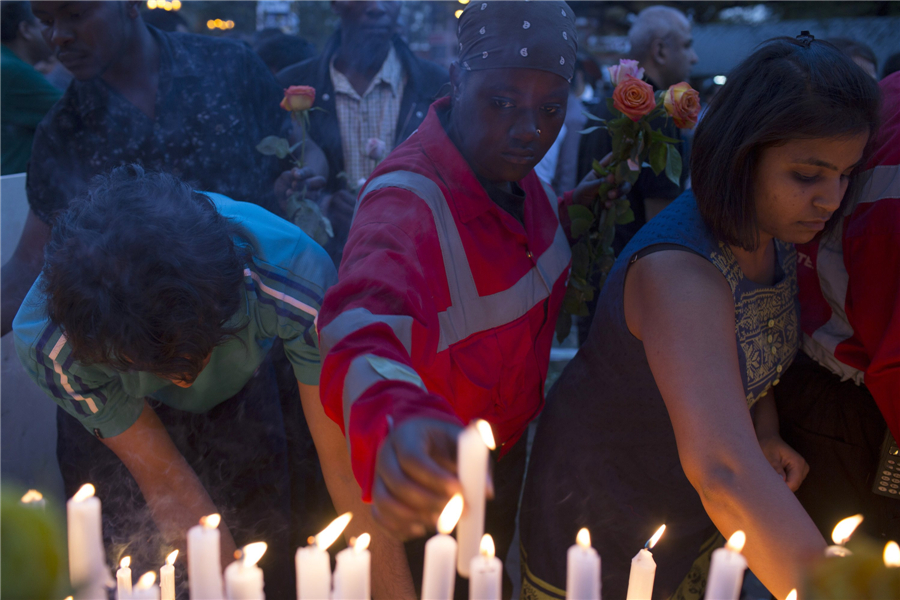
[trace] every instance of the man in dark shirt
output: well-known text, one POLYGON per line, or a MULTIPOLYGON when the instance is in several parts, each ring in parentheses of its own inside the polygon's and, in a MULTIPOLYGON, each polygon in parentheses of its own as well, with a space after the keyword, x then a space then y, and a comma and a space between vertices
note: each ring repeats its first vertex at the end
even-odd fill
MULTIPOLYGON (((131 162, 152 169, 163 170, 194 184, 199 189, 221 193, 237 200, 253 202, 277 212, 276 190, 291 186, 292 171, 279 176, 282 167, 276 158, 257 153, 255 146, 265 135, 287 135, 290 131, 289 115, 278 106, 283 93, 269 70, 251 50, 235 42, 194 35, 164 33, 143 23, 138 2, 126 2, 33 2, 32 9, 42 25, 44 37, 76 80, 37 129, 27 181, 30 209, 19 245, 2 272, 2 334, 8 332, 22 299, 39 273, 52 216, 84 189, 94 175, 131 162)), ((316 154, 307 150, 308 164, 316 154)))

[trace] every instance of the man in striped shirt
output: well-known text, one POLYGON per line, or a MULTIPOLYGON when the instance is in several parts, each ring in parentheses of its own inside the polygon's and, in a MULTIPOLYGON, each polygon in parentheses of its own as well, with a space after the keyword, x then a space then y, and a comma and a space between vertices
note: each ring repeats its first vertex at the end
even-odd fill
POLYGON ((48 395, 92 433, 58 451, 66 484, 94 483, 104 504, 107 544, 138 562, 140 571, 157 567, 162 546, 183 547, 187 530, 206 514, 222 513, 222 563, 229 562, 237 545, 263 540, 270 545, 264 561, 267 598, 293 597, 292 543, 289 538, 290 498, 287 440, 269 352, 280 338, 295 373, 303 405, 320 409, 318 391, 320 361, 315 323, 325 290, 337 279, 334 267, 325 252, 296 227, 257 206, 215 194, 201 194, 168 174, 146 173, 138 166, 126 166, 98 179, 57 222, 48 246, 44 269, 27 296, 13 324, 18 354, 27 372, 48 395))

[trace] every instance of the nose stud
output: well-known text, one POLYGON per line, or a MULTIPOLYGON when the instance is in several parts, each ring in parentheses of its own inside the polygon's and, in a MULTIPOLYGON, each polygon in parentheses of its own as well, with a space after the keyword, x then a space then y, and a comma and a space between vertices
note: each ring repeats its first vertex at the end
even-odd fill
POLYGON ((536 129, 536 134, 539 138, 541 134, 541 130, 540 129, 536 129))

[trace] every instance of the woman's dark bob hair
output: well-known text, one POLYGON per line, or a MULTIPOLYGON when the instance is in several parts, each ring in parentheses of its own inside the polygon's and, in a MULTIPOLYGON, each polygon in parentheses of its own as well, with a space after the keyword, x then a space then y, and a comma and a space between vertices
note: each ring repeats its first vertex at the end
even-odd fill
POLYGON ((208 197, 194 191, 189 185, 166 173, 146 172, 138 165, 127 165, 95 178, 86 192, 74 200, 56 222, 46 249, 42 280, 49 318, 63 329, 71 345, 73 358, 83 364, 101 364, 123 371, 145 371, 167 379, 195 380, 213 348, 234 335, 246 324, 232 322, 242 303, 243 269, 253 250, 242 227, 221 215, 208 197))
MULTIPOLYGON (((867 131, 871 138, 877 127, 879 111, 879 90, 877 84, 848 56, 826 41, 777 38, 766 42, 729 74, 725 85, 712 101, 695 134, 691 163, 691 180, 699 210, 707 226, 718 240, 748 250, 754 250, 759 242, 754 194, 754 182, 761 151, 793 140, 848 136, 867 131)), ((835 212, 827 227, 832 227, 843 213, 843 208, 835 212)), ((843 202, 853 197, 853 178, 843 202)))

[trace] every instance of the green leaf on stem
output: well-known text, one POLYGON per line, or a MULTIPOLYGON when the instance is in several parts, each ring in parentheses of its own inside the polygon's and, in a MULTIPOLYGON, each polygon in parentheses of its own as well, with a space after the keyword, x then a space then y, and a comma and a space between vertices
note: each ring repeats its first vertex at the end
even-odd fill
POLYGON ((621 214, 617 214, 616 221, 616 225, 623 225, 631 223, 635 220, 635 216, 632 209, 629 207, 625 212, 621 214))
POLYGON ((605 129, 605 126, 601 125, 599 126, 593 126, 582 130, 578 132, 579 134, 584 135, 589 134, 599 129, 605 129))
POLYGON ((572 256, 571 281, 580 278, 586 281, 589 275, 590 261, 590 252, 585 241, 580 241, 572 247, 572 256))
POLYGON ((680 179, 682 171, 682 159, 679 150, 671 145, 667 145, 667 155, 665 171, 668 178, 676 185, 680 185, 680 179))
POLYGON ((582 113, 587 119, 603 123, 607 122, 603 119, 586 110, 582 110, 582 113))
POLYGON ((614 115, 620 115, 621 113, 615 107, 614 101, 612 97, 610 97, 606 99, 606 104, 610 112, 614 115))
POLYGON ((281 159, 285 158, 291 151, 290 145, 287 139, 276 136, 267 136, 255 147, 259 152, 265 155, 274 155, 281 159))
POLYGON ((650 166, 655 175, 659 176, 666 168, 667 160, 667 149, 669 145, 663 142, 655 141, 651 145, 649 151, 649 160, 650 166))
POLYGON ((578 219, 582 219, 590 221, 593 221, 594 215, 588 207, 578 204, 573 204, 567 207, 569 217, 573 220, 578 219))
POLYGON ((653 141, 657 141, 667 143, 675 144, 679 144, 683 141, 673 138, 666 136, 660 132, 655 130, 651 132, 651 137, 653 141))

